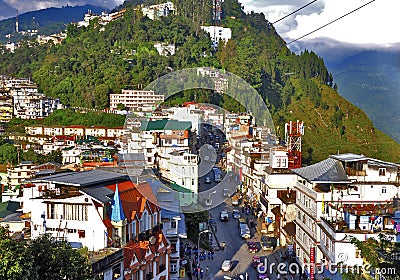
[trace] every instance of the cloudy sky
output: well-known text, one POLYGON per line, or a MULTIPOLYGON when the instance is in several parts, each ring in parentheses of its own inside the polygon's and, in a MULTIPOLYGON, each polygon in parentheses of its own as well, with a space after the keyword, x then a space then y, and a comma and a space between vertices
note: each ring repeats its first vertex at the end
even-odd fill
MULTIPOLYGON (((18 10, 20 14, 30 11, 43 9, 51 7, 60 7, 68 5, 72 6, 90 4, 99 6, 104 7, 104 0, 90 0, 92 1, 84 0, 0 0, 0 20, 11 17, 15 17, 16 13, 16 10, 18 10)), ((123 0, 106 0, 106 4, 109 9, 113 8, 118 5, 123 3, 123 0)))
MULTIPOLYGON (((376 0, 371 2, 371 0, 318 0, 297 13, 279 22, 274 25, 278 33, 288 42, 298 38, 340 17, 365 4, 367 5, 322 29, 302 39, 303 41, 322 37, 329 38, 337 41, 358 44, 377 44, 386 46, 400 42, 400 34, 397 30, 400 25, 400 18, 397 13, 400 9, 400 0, 376 0)), ((269 21, 274 22, 286 15, 313 1, 311 0, 241 0, 246 12, 254 11, 257 12, 263 12, 269 21)))
MULTIPOLYGON (((298 38, 336 19, 369 2, 373 2, 364 7, 326 27, 300 40, 303 42, 322 37, 342 42, 361 44, 375 44, 386 46, 396 43, 400 43, 400 33, 396 30, 400 24, 400 17, 397 15, 400 10, 400 0, 318 0, 314 2, 313 0, 239 0, 244 6, 246 12, 254 11, 257 12, 263 12, 269 21, 273 22, 303 6, 311 2, 313 3, 308 6, 295 14, 275 24, 274 25, 279 34, 288 42, 298 38)), ((0 0, 0 19, 15 16, 17 8, 20 14, 29 11, 42 9, 50 7, 60 7, 64 5, 82 5, 87 3, 102 6, 105 0, 0 0)), ((112 8, 124 2, 122 0, 106 0, 108 8, 112 8)))

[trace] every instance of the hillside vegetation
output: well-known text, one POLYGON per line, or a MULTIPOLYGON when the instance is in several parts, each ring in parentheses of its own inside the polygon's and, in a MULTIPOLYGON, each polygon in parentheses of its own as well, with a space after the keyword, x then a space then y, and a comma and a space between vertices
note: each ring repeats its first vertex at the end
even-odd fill
MULTIPOLYGON (((179 2, 178 14, 156 21, 143 17, 140 11, 128 7, 124 17, 107 25, 103 29, 94 20, 88 28, 77 28, 72 25, 68 26, 68 38, 59 46, 47 45, 21 48, 13 54, 5 53, 0 61, 0 73, 10 75, 31 76, 43 92, 51 96, 60 97, 62 104, 74 106, 87 106, 100 109, 109 106, 109 94, 128 88, 141 88, 170 71, 192 67, 208 66, 224 69, 241 77, 254 87, 264 99, 273 117, 278 135, 284 137, 284 122, 291 120, 302 120, 305 124, 303 147, 304 163, 311 163, 325 159, 330 154, 349 152, 359 153, 384 160, 398 162, 400 157, 400 146, 390 138, 374 128, 371 122, 364 113, 339 95, 332 76, 325 66, 324 61, 313 52, 306 51, 299 55, 292 53, 270 23, 260 14, 255 13, 245 14, 236 0, 225 0, 223 4, 223 20, 220 25, 232 28, 233 37, 224 47, 221 43, 218 50, 212 50, 210 37, 200 29, 200 23, 211 23, 207 8, 211 0, 196 1, 184 0, 179 2), (153 46, 155 42, 172 43, 177 47, 176 55, 161 57, 153 46)), ((189 101, 213 102, 229 110, 237 110, 238 106, 228 98, 216 96, 208 91, 198 90, 185 92, 178 96, 178 103, 189 101)))

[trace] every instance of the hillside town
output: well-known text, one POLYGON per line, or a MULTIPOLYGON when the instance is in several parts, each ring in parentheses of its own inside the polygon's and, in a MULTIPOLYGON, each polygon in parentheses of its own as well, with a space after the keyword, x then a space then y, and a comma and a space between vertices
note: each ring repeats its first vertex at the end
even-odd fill
MULTIPOLYGON (((92 255, 92 270, 106 279, 180 279, 188 274, 187 263, 191 261, 187 254, 190 241, 185 223, 185 213, 192 211, 207 211, 210 216, 199 229, 197 238, 208 241, 208 250, 215 252, 219 264, 206 266, 209 275, 222 276, 221 266, 223 259, 231 259, 236 251, 230 243, 237 238, 238 245, 254 241, 260 244, 258 249, 266 258, 279 256, 287 262, 296 262, 302 267, 313 262, 322 266, 344 262, 349 266, 363 266, 363 260, 358 249, 350 241, 350 236, 363 242, 384 232, 398 242, 399 200, 399 164, 387 162, 357 154, 337 154, 313 165, 303 167, 301 144, 306 124, 298 120, 287 123, 285 127, 285 138, 282 142, 266 127, 256 126, 252 114, 222 113, 211 105, 189 102, 179 107, 157 107, 164 97, 148 90, 130 90, 111 98, 111 104, 122 104, 136 114, 128 114, 124 126, 111 128, 103 127, 28 125, 22 135, 3 135, 24 151, 33 146, 35 153, 48 154, 54 151, 61 151, 62 163, 49 162, 38 165, 23 160, 15 166, 4 166, 2 177, 2 208, 0 224, 8 228, 14 239, 28 239, 47 234, 58 240, 67 240, 72 246, 88 248, 92 255), (261 239, 267 237, 275 241, 272 252, 264 251, 261 239), (244 219, 249 234, 240 228, 235 230, 234 211, 239 222, 244 219), (217 219, 225 210, 228 214, 226 223, 217 219)), ((55 101, 41 103, 48 105, 39 111, 36 99, 22 104, 22 95, 37 94, 35 85, 26 79, 3 78, 3 89, 10 101, 10 109, 3 112, 3 123, 12 118, 44 118, 55 109, 55 101)), ((249 255, 246 263, 235 268, 237 273, 258 277, 244 267, 252 261, 249 255)), ((213 71, 201 69, 199 73, 213 76, 213 71)), ((274 279, 278 276, 273 273, 268 278, 274 279)), ((246 262, 244 255, 238 263, 246 262)))
MULTIPOLYGON (((18 159, 17 164, 0 164, 1 187, 0 226, 7 228, 13 240, 27 241, 48 235, 56 241, 67 241, 73 249, 85 248, 94 276, 103 280, 254 279, 342 279, 342 272, 365 267, 365 259, 353 240, 367 242, 371 237, 379 241, 383 233, 392 243, 400 243, 400 164, 355 153, 336 153, 312 165, 303 164, 302 140, 309 124, 296 119, 284 123, 284 138, 278 137, 274 128, 258 120, 255 111, 230 112, 213 105, 193 101, 174 106, 165 106, 168 95, 155 89, 123 89, 109 94, 109 108, 103 110, 80 108, 82 114, 90 110, 126 115, 124 125, 112 127, 101 126, 34 124, 24 125, 22 133, 6 133, 7 124, 13 119, 41 120, 66 107, 59 99, 46 96, 30 78, 17 78, 1 75, 0 80, 0 135, 4 141, 15 146, 22 154, 32 150, 36 154, 45 156, 57 152, 60 156, 59 162, 37 163, 18 159), (197 213, 205 214, 198 219, 197 213)), ((211 67, 197 67, 196 77, 209 78, 214 92, 221 95, 229 91, 230 75, 211 67)), ((226 44, 232 35, 232 30, 218 25, 200 26, 210 36, 213 48, 218 49, 219 44, 226 44)), ((140 7, 143 14, 154 21, 177 11, 172 1, 160 4, 140 7)), ((89 11, 83 20, 76 23, 77 28, 85 28, 95 19, 103 26, 123 16, 125 9, 110 14, 94 15, 89 11)), ((159 42, 153 46, 162 57, 175 54, 175 45, 159 42)), ((400 251, 390 254, 381 249, 378 254, 382 260, 400 260, 400 251)), ((214 3, 214 21, 221 19, 221 0, 214 3)), ((382 280, 379 271, 371 270, 359 273, 382 280)), ((63 40, 62 36, 38 37, 41 42, 63 40)), ((400 272, 389 270, 394 276, 400 272)))

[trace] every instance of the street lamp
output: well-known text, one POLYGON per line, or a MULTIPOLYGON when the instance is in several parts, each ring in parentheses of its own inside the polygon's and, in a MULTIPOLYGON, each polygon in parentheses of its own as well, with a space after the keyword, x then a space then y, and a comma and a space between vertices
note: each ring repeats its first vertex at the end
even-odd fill
POLYGON ((212 203, 211 199, 211 195, 216 193, 216 191, 214 191, 210 193, 208 197, 208 203, 207 203, 209 207, 212 203))

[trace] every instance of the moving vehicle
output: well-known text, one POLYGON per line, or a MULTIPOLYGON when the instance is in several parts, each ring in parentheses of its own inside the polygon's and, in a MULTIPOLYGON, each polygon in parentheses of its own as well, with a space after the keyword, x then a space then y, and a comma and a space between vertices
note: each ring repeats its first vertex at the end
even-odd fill
POLYGON ((231 270, 232 265, 232 261, 230 260, 224 260, 222 264, 221 269, 222 271, 227 272, 231 270))
POLYGON ((265 236, 261 236, 261 242, 260 242, 262 250, 266 251, 271 250, 269 251, 274 251, 277 245, 277 239, 275 237, 265 236))
POLYGON ((240 218, 240 214, 239 210, 235 209, 232 211, 232 215, 234 219, 239 219, 240 218))
POLYGON ((225 210, 224 210, 220 212, 220 220, 223 222, 228 222, 229 220, 229 215, 227 211, 225 210))
POLYGON ((247 245, 248 249, 251 253, 256 253, 258 250, 256 242, 252 241, 247 241, 247 245))
POLYGON ((208 175, 205 179, 205 183, 207 184, 211 183, 211 180, 209 176, 208 175))
POLYGON ((221 170, 217 167, 213 167, 214 177, 214 181, 217 182, 221 182, 222 178, 222 174, 221 170))
POLYGON ((223 196, 225 197, 229 197, 229 190, 227 189, 223 189, 223 196))

